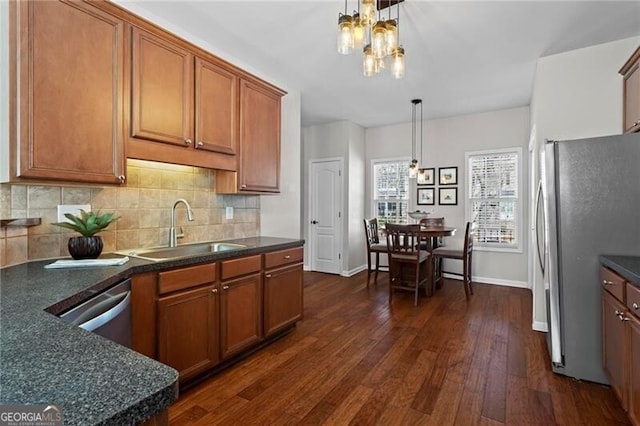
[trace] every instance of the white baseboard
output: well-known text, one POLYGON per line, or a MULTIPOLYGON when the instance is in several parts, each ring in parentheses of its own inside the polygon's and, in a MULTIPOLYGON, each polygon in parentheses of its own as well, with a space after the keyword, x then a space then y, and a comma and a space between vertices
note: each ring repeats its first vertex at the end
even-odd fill
MULTIPOLYGON (((499 285, 504 286, 520 288, 529 288, 528 283, 521 281, 509 280, 494 278, 473 276, 472 279, 474 283, 499 285)), ((461 280, 461 276, 452 275, 444 272, 444 277, 449 278, 461 280)))
POLYGON ((367 265, 362 265, 348 271, 342 271, 340 275, 344 277, 350 277, 362 271, 367 269, 367 265))
POLYGON ((311 269, 309 265, 305 264, 303 266, 303 271, 311 271, 311 269))
POLYGON ((536 331, 544 332, 548 332, 548 326, 547 322, 537 321, 533 321, 532 325, 532 329, 536 331))

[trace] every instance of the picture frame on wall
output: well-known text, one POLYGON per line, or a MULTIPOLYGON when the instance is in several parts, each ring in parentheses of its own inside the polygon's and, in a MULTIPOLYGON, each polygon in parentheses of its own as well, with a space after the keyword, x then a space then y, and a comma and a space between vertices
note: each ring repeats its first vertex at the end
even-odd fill
POLYGON ((417 205, 435 205, 435 188, 417 188, 417 205))
POLYGON ((458 183, 457 174, 457 167, 452 166, 450 167, 445 167, 439 168, 439 185, 455 185, 458 183))
POLYGON ((457 205, 457 192, 458 188, 439 188, 439 205, 457 205))
POLYGON ((417 177, 417 185, 435 185, 435 168, 423 168, 419 170, 417 177))

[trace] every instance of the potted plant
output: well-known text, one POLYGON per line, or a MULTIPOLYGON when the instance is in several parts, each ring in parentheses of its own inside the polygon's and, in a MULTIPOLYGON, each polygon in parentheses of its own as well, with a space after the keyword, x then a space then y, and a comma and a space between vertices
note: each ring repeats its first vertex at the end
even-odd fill
POLYGON ((81 237, 71 237, 68 242, 68 250, 71 256, 75 259, 92 259, 96 258, 101 254, 103 247, 103 242, 101 236, 96 236, 97 233, 105 230, 107 226, 118 219, 111 213, 102 214, 91 212, 87 212, 81 209, 79 216, 68 213, 64 215, 71 222, 62 222, 52 223, 52 225, 58 226, 72 230, 81 234, 81 237))

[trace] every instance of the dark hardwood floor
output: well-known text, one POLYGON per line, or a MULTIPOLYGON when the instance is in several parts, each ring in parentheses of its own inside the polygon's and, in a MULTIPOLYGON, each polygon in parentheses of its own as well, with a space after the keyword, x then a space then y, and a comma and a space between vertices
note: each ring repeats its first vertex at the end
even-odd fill
POLYGON ((169 411, 170 425, 254 424, 461 425, 618 425, 630 423, 609 387, 574 380, 551 373, 544 334, 531 330, 531 292, 523 289, 477 284, 470 302, 466 302, 461 282, 449 279, 433 298, 420 298, 418 307, 414 309, 412 293, 397 293, 391 306, 387 300, 387 274, 381 273, 377 285, 366 288, 366 272, 349 278, 317 273, 305 273, 305 318, 293 332, 226 371, 183 393, 169 411))

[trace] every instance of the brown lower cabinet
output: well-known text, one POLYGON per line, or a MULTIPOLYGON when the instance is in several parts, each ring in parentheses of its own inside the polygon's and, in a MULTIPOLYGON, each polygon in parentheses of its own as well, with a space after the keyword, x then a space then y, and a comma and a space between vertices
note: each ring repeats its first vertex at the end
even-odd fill
POLYGON ((603 285, 602 296, 603 365, 611 383, 611 387, 634 425, 640 425, 640 318, 638 314, 640 310, 640 287, 627 281, 611 270, 603 266, 601 270, 601 277, 603 285))
POLYGON ((181 380, 190 378, 208 369, 219 362, 219 346, 217 330, 219 326, 219 298, 217 294, 218 290, 217 285, 189 291, 158 299, 158 360, 173 367, 179 372, 181 380))
POLYGON ((179 371, 181 383, 191 380, 220 364, 241 355, 294 326, 302 317, 303 306, 302 301, 302 247, 288 249, 168 270, 158 273, 146 273, 132 277, 133 287, 133 349, 155 358, 179 371))
POLYGON ((263 338, 262 327, 262 284, 261 275, 257 273, 245 277, 222 283, 221 306, 221 344, 222 358, 227 359, 260 342, 263 338))

